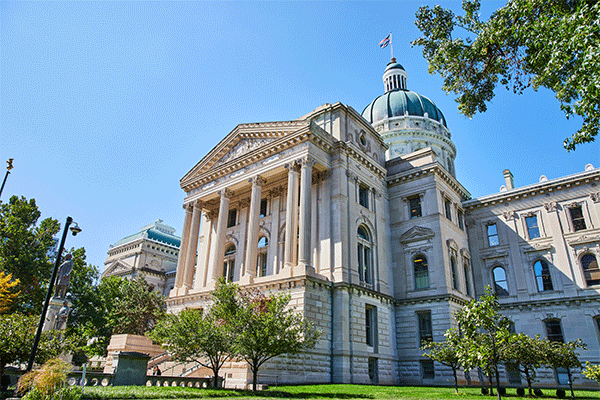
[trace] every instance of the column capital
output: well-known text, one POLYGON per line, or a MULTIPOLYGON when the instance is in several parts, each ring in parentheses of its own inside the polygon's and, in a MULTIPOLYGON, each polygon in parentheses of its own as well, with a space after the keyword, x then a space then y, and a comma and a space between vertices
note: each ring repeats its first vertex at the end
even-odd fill
POLYGON ((198 200, 194 202, 193 203, 193 209, 197 209, 202 210, 204 207, 204 203, 202 201, 198 200))
POLYGON ((241 209, 249 207, 250 203, 250 200, 247 198, 243 198, 238 202, 237 207, 241 209))
POLYGON ((183 209, 187 212, 192 212, 193 206, 193 202, 188 202, 190 203, 184 203, 183 205, 183 209))
POLYGON ((297 173, 299 172, 300 164, 298 160, 294 160, 284 165, 285 168, 288 169, 289 172, 293 172, 297 173))
POLYGON ((557 210, 557 202, 553 201, 545 203, 544 204, 544 208, 545 208, 547 212, 552 212, 557 210))
POLYGON ((219 193, 220 197, 228 198, 229 199, 234 196, 234 192, 231 190, 227 188, 220 190, 219 193))
POLYGON ((257 175, 253 177, 249 179, 248 178, 248 182, 252 184, 252 186, 261 186, 267 183, 266 179, 260 176, 261 175, 257 175))
POLYGON ((281 186, 274 188, 269 191, 269 196, 273 197, 277 197, 282 195, 283 193, 283 187, 281 186))
POLYGON ((306 156, 302 158, 301 157, 300 162, 302 167, 307 167, 311 168, 316 164, 316 160, 312 157, 310 156, 306 156))

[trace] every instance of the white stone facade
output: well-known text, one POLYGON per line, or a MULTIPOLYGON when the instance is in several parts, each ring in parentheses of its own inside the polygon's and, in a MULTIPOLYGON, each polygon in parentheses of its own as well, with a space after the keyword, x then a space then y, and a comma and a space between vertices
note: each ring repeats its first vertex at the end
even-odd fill
POLYGON ((101 278, 108 276, 117 276, 130 279, 141 273, 152 287, 166 297, 174 286, 178 255, 179 255, 180 238, 174 234, 175 228, 165 225, 162 220, 158 220, 153 223, 141 228, 139 232, 128 236, 120 240, 110 247, 101 278))
MULTIPOLYGON (((350 107, 337 103, 324 105, 295 121, 240 124, 183 177, 185 221, 175 283, 168 300, 169 311, 176 312, 188 307, 205 307, 218 277, 270 292, 290 292, 293 306, 323 332, 315 348, 300 355, 275 358, 260 370, 260 384, 307 383, 450 384, 451 370, 428 361, 419 348, 422 340, 443 341, 445 330, 456 325, 452 314, 490 285, 499 289, 503 311, 515 321, 516 330, 546 336, 547 321, 559 321, 565 341, 581 337, 589 346, 582 359, 599 363, 600 279, 597 264, 587 263, 591 256, 600 257, 600 170, 590 167, 580 174, 513 189, 510 172, 505 171, 507 187, 497 194, 474 199, 455 178, 453 164, 456 151, 440 112, 438 121, 407 114, 370 122, 350 107), (418 142, 402 148, 390 138, 411 138, 407 126, 422 121, 413 137, 418 142), (537 274, 534 263, 544 261, 543 273, 537 274), (496 267, 502 267, 506 278, 493 275, 496 267)), ((229 387, 245 387, 252 378, 243 363, 230 363, 223 372, 229 387)), ((561 372, 547 371, 541 374, 543 384, 555 384, 561 372)), ((399 67, 397 84, 389 90, 405 91, 406 75, 399 67)), ((462 381, 477 382, 480 378, 476 370, 460 376, 462 381)), ((592 381, 579 378, 575 384, 593 387, 592 381)), ((549 334, 556 335, 556 323, 551 323, 549 334)))

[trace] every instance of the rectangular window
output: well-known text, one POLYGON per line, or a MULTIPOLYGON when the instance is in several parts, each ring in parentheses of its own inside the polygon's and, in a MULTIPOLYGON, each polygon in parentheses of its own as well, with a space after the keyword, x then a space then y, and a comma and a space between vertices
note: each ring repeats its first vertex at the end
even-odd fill
POLYGON ((228 220, 227 227, 232 227, 236 225, 237 214, 237 210, 235 209, 231 209, 233 210, 229 210, 228 216, 228 220))
POLYGON ((425 342, 433 342, 432 328, 431 311, 427 311, 425 312, 421 312, 417 313, 418 318, 419 336, 419 345, 421 345, 425 342))
POLYGON ((434 379, 435 375, 434 364, 432 360, 421 360, 421 365, 422 379, 434 379))
POLYGON ((537 216, 529 216, 531 217, 526 217, 526 222, 529 239, 533 239, 538 238, 540 237, 540 233, 538 225, 537 216))
POLYGON ((376 326, 376 308, 372 306, 367 305, 365 308, 365 325, 366 345, 374 347, 376 342, 376 333, 377 329, 376 326))
POLYGON ((260 218, 265 217, 267 214, 267 199, 262 199, 260 205, 260 218))
POLYGON ((521 385, 521 375, 518 368, 518 364, 512 363, 508 363, 507 362, 506 367, 508 378, 509 383, 515 385, 521 385))
POLYGON ((267 253, 260 253, 258 256, 257 265, 258 265, 257 270, 259 278, 267 275, 267 253))
POLYGON ((558 384, 563 385, 568 385, 569 383, 568 373, 566 368, 557 368, 556 371, 556 377, 558 384))
POLYGON ((547 337, 548 341, 552 341, 564 343, 563 333, 561 327, 560 320, 547 320, 543 322, 545 322, 547 337))
POLYGON ((378 371, 377 358, 371 357, 368 360, 368 370, 369 376, 371 383, 376 384, 378 383, 378 371))
POLYGON ((472 297, 471 283, 471 279, 470 270, 469 266, 467 262, 465 262, 464 267, 465 283, 466 287, 467 295, 472 297))
POLYGON ((232 282, 234 277, 234 269, 235 261, 233 260, 226 260, 224 263, 223 277, 225 278, 227 282, 232 282))
POLYGON ((489 246, 495 246, 499 245, 499 240, 497 228, 496 224, 489 224, 491 225, 487 225, 487 234, 489 246))
POLYGON ((458 224, 460 229, 463 230, 464 230, 464 215, 463 211, 459 210, 458 211, 458 224))
POLYGON ((575 207, 569 208, 569 211, 574 231, 584 230, 586 229, 586 225, 581 206, 577 206, 575 207))
POLYGON ((369 208, 369 198, 368 193, 369 195, 369 190, 367 187, 360 185, 359 188, 359 204, 366 208, 369 208))
POLYGON ((420 196, 416 196, 408 199, 409 203, 410 213, 410 219, 421 217, 422 215, 421 199, 420 196))
POLYGON ((452 220, 451 205, 451 201, 447 199, 445 199, 445 204, 444 202, 445 210, 445 215, 447 219, 452 220))

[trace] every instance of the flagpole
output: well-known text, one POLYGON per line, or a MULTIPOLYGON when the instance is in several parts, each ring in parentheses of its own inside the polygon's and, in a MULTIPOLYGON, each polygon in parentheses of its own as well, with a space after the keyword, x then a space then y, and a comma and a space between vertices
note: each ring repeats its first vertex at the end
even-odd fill
POLYGON ((392 60, 394 58, 393 51, 393 46, 392 33, 390 30, 390 42, 391 52, 391 56, 392 60))

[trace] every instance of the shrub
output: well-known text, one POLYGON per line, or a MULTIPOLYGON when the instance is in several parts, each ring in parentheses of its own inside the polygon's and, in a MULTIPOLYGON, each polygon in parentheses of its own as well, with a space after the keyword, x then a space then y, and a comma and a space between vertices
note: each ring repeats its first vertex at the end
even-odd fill
POLYGON ((484 387, 480 389, 482 390, 481 391, 482 395, 488 395, 489 391, 488 388, 484 387))
POLYGON ((565 398, 566 394, 565 390, 560 388, 556 390, 556 396, 559 398, 565 398))
POLYGON ((64 400, 72 400, 80 397, 73 397, 74 391, 70 388, 64 389, 68 374, 72 369, 71 365, 60 359, 55 358, 48 361, 43 365, 40 370, 31 371, 21 377, 17 384, 18 392, 22 394, 26 393, 24 400, 53 400, 56 395, 64 400))
POLYGON ((498 391, 501 396, 505 396, 506 394, 506 388, 502 387, 500 387, 499 386, 498 391))
POLYGON ((521 388, 517 388, 516 392, 518 396, 523 397, 525 394, 525 388, 519 387, 521 388))
POLYGON ((539 397, 543 396, 543 393, 541 389, 537 388, 535 389, 534 390, 534 394, 539 397))

